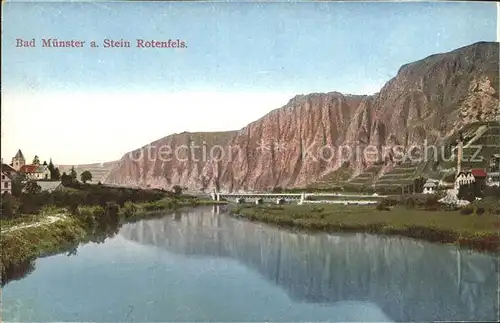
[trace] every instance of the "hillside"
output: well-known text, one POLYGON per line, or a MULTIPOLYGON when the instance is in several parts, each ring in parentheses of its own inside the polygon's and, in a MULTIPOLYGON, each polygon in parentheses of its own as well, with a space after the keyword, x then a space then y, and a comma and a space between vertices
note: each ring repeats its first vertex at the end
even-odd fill
MULTIPOLYGON (((152 144, 167 144, 173 149, 199 137, 206 141, 209 149, 215 145, 223 146, 222 153, 204 161, 195 161, 197 155, 187 151, 181 157, 164 163, 154 158, 150 160, 133 158, 146 150, 147 146, 125 155, 107 178, 108 183, 159 186, 179 185, 193 189, 250 190, 261 190, 276 187, 304 187, 320 181, 323 186, 346 180, 353 183, 372 184, 377 180, 389 184, 393 182, 390 176, 383 177, 387 172, 402 180, 410 180, 415 173, 437 170, 436 166, 431 167, 422 162, 411 163, 394 161, 394 152, 382 156, 381 151, 397 147, 423 146, 425 142, 438 145, 446 144, 461 129, 471 124, 498 120, 499 112, 498 88, 499 84, 498 71, 499 43, 480 42, 446 53, 433 55, 418 61, 402 66, 395 77, 387 82, 377 94, 370 96, 344 95, 337 92, 308 94, 294 97, 284 106, 271 112, 240 130, 222 133, 178 134, 165 137, 152 144), (352 153, 348 156, 339 156, 339 147, 348 147, 352 153), (373 148, 370 154, 365 154, 367 145, 373 148)), ((492 145, 496 144, 497 137, 491 137, 492 145)), ((152 152, 158 158, 158 152, 152 152)))
POLYGON ((118 165, 118 161, 112 161, 114 162, 96 163, 89 164, 71 165, 60 165, 56 166, 59 168, 61 174, 65 171, 68 175, 72 167, 74 167, 79 179, 80 174, 86 170, 90 171, 92 175, 92 179, 91 183, 104 182, 108 176, 110 171, 118 165))

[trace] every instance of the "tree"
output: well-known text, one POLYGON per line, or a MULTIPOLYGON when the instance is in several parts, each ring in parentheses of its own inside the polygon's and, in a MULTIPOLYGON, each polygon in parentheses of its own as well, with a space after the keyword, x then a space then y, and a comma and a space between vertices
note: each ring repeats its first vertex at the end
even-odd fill
POLYGON ((1 204, 2 218, 6 219, 10 219, 13 218, 14 210, 13 212, 14 206, 14 198, 7 192, 6 192, 2 195, 1 204))
POLYGON ((174 185, 172 188, 172 193, 173 191, 174 195, 178 195, 177 196, 182 194, 182 188, 178 185, 174 185))
POLYGON ((19 175, 15 176, 12 180, 12 185, 11 192, 14 197, 20 197, 25 185, 26 177, 24 174, 20 173, 19 175))
POLYGON ((77 173, 75 169, 74 170, 74 166, 73 165, 70 171, 70 174, 69 175, 71 179, 76 180, 77 178, 77 173))
POLYGON ((37 181, 29 180, 25 187, 26 192, 30 194, 37 194, 41 192, 41 187, 35 182, 37 181))
POLYGON ((48 165, 47 166, 47 167, 50 173, 50 178, 51 180, 55 180, 54 176, 55 168, 54 164, 53 163, 51 158, 48 165))
POLYGON ((35 165, 39 165, 40 163, 39 157, 36 155, 35 154, 32 164, 35 165))
POLYGON ((90 171, 87 170, 81 173, 81 181, 84 183, 88 182, 86 181, 91 181, 92 179, 92 173, 91 175, 90 171))
POLYGON ((61 175, 59 170, 60 169, 56 167, 53 174, 51 174, 51 180, 58 181, 61 179, 61 175))
POLYGON ((60 178, 63 185, 68 186, 66 185, 71 184, 72 179, 70 178, 72 177, 65 173, 64 171, 60 178))

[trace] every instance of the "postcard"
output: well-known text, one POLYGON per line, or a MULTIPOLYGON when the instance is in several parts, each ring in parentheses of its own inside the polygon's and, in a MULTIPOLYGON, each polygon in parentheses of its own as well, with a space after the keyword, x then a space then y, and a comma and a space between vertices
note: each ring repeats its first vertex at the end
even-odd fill
POLYGON ((199 1, 67 1, 9 0, 2 2, 1 167, 1 320, 8 322, 318 322, 499 321, 500 184, 499 4, 487 2, 199 1))

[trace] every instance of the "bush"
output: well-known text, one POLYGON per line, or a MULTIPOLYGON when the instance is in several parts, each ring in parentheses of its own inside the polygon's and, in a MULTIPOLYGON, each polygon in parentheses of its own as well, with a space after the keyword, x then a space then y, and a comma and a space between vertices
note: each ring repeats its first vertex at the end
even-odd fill
POLYGON ((182 194, 182 188, 178 185, 174 185, 172 188, 172 193, 177 196, 182 194))
POLYGON ((104 217, 105 213, 105 209, 100 206, 80 206, 82 207, 77 207, 75 214, 80 220, 84 222, 87 226, 92 227, 96 226, 100 218, 104 217))
POLYGON ((117 218, 119 211, 119 205, 114 202, 107 202, 106 205, 105 213, 108 218, 117 218))
POLYGON ((477 215, 481 215, 485 213, 485 209, 481 207, 479 207, 476 209, 476 213, 477 215))
POLYGON ((126 202, 122 208, 120 209, 121 213, 127 218, 128 217, 134 216, 137 211, 138 210, 135 204, 131 202, 126 202))
POLYGON ((488 197, 485 197, 480 200, 474 201, 473 204, 474 205, 479 208, 484 208, 485 212, 489 212, 488 213, 500 215, 500 197, 486 196, 488 197))
POLYGON ((483 196, 486 197, 495 197, 500 198, 500 187, 487 186, 484 190, 483 192, 483 196))
POLYGON ((380 211, 390 211, 390 208, 385 204, 383 200, 381 201, 376 205, 376 209, 380 211))
POLYGON ((390 197, 386 197, 379 202, 382 203, 386 206, 395 206, 399 204, 400 204, 400 200, 398 198, 390 197))
POLYGON ((12 219, 14 216, 14 197, 10 194, 6 192, 6 193, 3 194, 1 201, 1 212, 2 219, 12 219))
POLYGON ((473 213, 475 211, 470 207, 465 207, 461 209, 460 212, 462 214, 468 215, 473 213))

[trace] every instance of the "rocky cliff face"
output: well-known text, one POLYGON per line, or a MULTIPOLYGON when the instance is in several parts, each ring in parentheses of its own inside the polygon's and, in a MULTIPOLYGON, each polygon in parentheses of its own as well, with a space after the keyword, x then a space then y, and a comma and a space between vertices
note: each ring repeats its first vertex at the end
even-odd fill
POLYGON ((422 60, 402 66, 397 75, 384 86, 379 93, 372 96, 345 95, 337 92, 323 93, 296 96, 285 106, 270 113, 240 130, 223 133, 181 134, 168 136, 152 144, 167 146, 166 150, 173 151, 171 160, 163 162, 159 151, 145 147, 125 155, 116 168, 111 171, 106 181, 115 184, 133 184, 143 186, 167 186, 179 185, 193 189, 249 190, 267 189, 274 187, 298 187, 303 186, 338 168, 347 160, 355 174, 374 163, 374 159, 364 147, 371 146, 380 150, 384 147, 422 145, 425 139, 432 143, 449 136, 465 125, 477 121, 492 121, 499 118, 499 62, 499 43, 480 42, 448 53, 433 55, 422 60), (149 152, 150 158, 143 158, 149 152), (186 144, 191 148, 182 148, 186 144))

